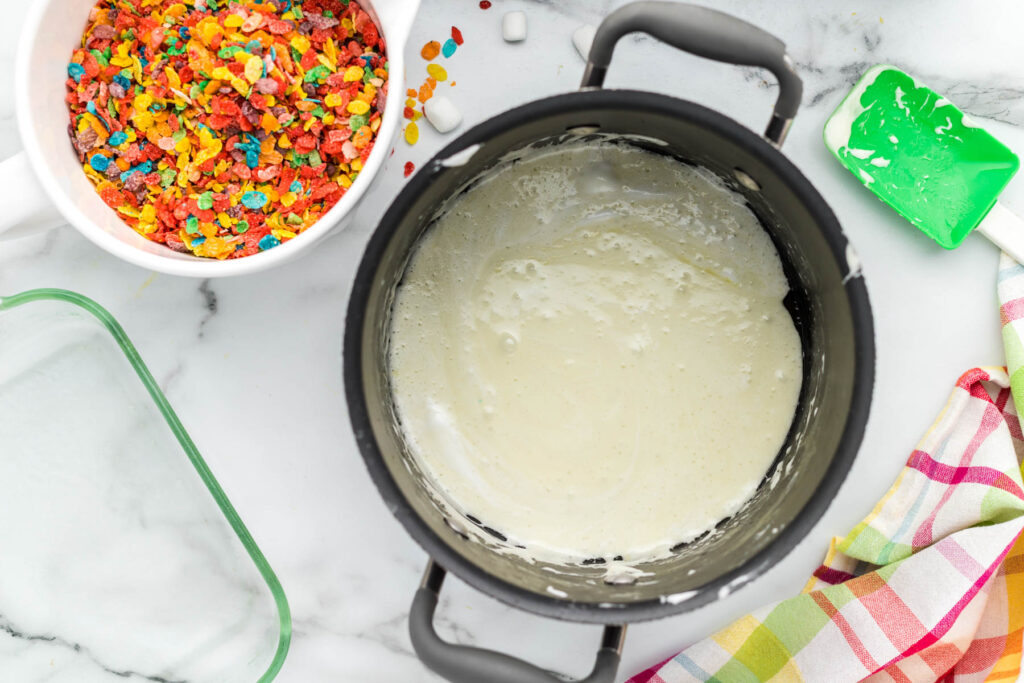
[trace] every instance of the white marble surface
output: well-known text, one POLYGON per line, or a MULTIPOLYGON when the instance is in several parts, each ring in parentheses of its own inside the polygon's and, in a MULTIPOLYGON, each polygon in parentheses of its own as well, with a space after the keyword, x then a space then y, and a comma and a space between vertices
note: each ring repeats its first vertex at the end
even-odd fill
MULTIPOLYGON (((426 557, 386 511, 366 474, 350 433, 340 378, 340 348, 344 313, 354 267, 378 216, 403 183, 401 167, 406 160, 422 163, 447 140, 427 128, 414 149, 400 143, 354 224, 307 258, 264 274, 206 283, 152 274, 117 261, 68 228, 0 245, 0 294, 38 287, 66 287, 94 297, 121 320, 280 577, 293 607, 295 635, 280 681, 435 681, 411 654, 404 618, 426 557)), ((834 535, 842 533, 870 509, 941 406, 958 373, 976 364, 1002 364, 994 286, 997 251, 978 236, 953 253, 944 252, 886 210, 834 162, 820 141, 824 120, 862 71, 878 61, 900 65, 971 113, 1014 149, 1024 150, 1024 44, 1018 39, 1024 5, 1006 0, 970 6, 950 0, 916 3, 787 3, 734 1, 709 3, 761 25, 785 40, 805 82, 804 105, 784 149, 832 205, 860 254, 874 306, 878 351, 875 403, 860 457, 833 506, 798 549, 752 586, 695 613, 630 627, 622 677, 647 666, 756 606, 797 592, 834 535)), ((429 39, 445 39, 453 22, 463 30, 467 43, 445 64, 457 87, 441 86, 466 115, 462 129, 515 104, 575 88, 583 67, 569 40, 579 23, 596 21, 618 2, 495 0, 493 9, 481 11, 474 0, 425 0, 408 50, 410 81, 425 77, 418 48, 429 39), (501 14, 510 9, 525 9, 530 26, 527 41, 509 46, 500 40, 501 14)), ((606 84, 661 91, 715 107, 757 130, 763 129, 776 90, 760 72, 701 61, 642 38, 621 45, 606 84)), ((453 580, 442 595, 441 633, 458 641, 502 648, 552 668, 579 675, 588 670, 600 629, 556 622, 513 611, 453 580)), ((11 100, 12 56, 26 2, 3 1, 6 17, 0 24, 0 108, 0 157, 19 149, 11 100)), ((1007 205, 1024 212, 1024 181, 1017 179, 1003 195, 1007 205)), ((72 644, 59 639, 36 646, 67 650, 72 644)), ((11 638, 0 617, 0 639, 11 638)))

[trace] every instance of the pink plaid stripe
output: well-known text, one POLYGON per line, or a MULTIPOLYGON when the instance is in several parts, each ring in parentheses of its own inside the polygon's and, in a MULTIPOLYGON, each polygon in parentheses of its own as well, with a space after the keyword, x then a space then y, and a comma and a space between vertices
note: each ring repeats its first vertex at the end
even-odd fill
MULTIPOLYGON (((973 397, 987 401, 981 422, 964 452, 958 466, 963 468, 968 466, 986 438, 1002 424, 1002 413, 997 409, 981 383, 977 382, 971 386, 970 392, 973 397)), ((946 488, 940 500, 914 534, 912 545, 917 548, 929 546, 934 542, 933 531, 934 522, 939 512, 953 495, 955 489, 951 486, 946 488)))
POLYGON ((952 466, 936 461, 928 453, 918 450, 913 452, 906 465, 919 471, 930 479, 943 484, 954 485, 962 483, 974 483, 1001 489, 1019 498, 1024 499, 1024 490, 1006 474, 992 468, 983 466, 952 466))
POLYGON ((1020 318, 1024 317, 1024 298, 1017 298, 1003 303, 1000 308, 1001 325, 1005 325, 1020 318))

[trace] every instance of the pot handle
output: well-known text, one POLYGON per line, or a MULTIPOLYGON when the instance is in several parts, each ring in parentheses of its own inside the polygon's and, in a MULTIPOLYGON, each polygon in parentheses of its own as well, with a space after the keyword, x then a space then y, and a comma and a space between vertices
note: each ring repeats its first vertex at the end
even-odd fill
MULTIPOLYGON (((509 655, 487 649, 451 644, 441 639, 434 629, 433 618, 446 571, 430 559, 411 608, 409 622, 409 631, 414 650, 421 661, 429 668, 453 683, 478 683, 483 680, 492 683, 563 683, 571 680, 545 670, 509 655)), ((586 678, 579 679, 577 683, 612 683, 618 669, 626 626, 606 626, 593 669, 586 678)))
POLYGON ((594 89, 602 86, 617 41, 628 33, 643 32, 684 51, 721 62, 767 68, 776 76, 780 88, 771 119, 764 134, 765 138, 776 147, 781 146, 800 105, 803 84, 794 69, 783 42, 774 36, 747 22, 727 14, 703 7, 673 2, 645 1, 626 5, 608 15, 598 28, 593 40, 580 89, 594 89))

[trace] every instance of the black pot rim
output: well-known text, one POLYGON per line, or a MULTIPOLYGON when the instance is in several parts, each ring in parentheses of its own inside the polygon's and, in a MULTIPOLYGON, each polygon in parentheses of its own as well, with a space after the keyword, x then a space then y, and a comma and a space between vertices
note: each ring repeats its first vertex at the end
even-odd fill
POLYGON ((485 141, 525 120, 570 111, 586 112, 621 106, 625 98, 636 111, 652 112, 685 119, 736 141, 754 155, 792 189, 814 217, 838 264, 847 264, 848 241, 831 209, 806 177, 777 149, 735 120, 695 103, 651 92, 607 89, 561 94, 515 107, 476 125, 437 153, 405 186, 388 209, 368 243, 360 263, 350 295, 344 338, 343 371, 348 409, 356 440, 370 475, 388 507, 410 535, 437 563, 475 588, 510 605, 545 616, 583 623, 614 624, 648 620, 690 611, 714 601, 746 585, 775 565, 802 541, 825 512, 849 472, 861 443, 871 404, 875 365, 875 347, 872 314, 866 286, 859 272, 847 276, 845 289, 853 320, 856 367, 849 416, 834 457, 819 486, 788 527, 781 530, 756 556, 696 590, 687 600, 674 604, 655 599, 601 608, 600 604, 568 601, 530 591, 489 574, 454 551, 419 517, 400 491, 384 461, 374 438, 364 397, 361 338, 366 315, 366 302, 378 264, 399 222, 415 200, 428 187, 441 161, 471 146, 485 141))

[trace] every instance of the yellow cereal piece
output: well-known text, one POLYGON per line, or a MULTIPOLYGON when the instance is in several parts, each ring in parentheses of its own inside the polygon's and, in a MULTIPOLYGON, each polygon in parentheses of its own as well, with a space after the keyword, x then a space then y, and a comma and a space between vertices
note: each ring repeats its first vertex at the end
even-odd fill
POLYGON ((361 171, 363 167, 363 163, 361 159, 357 157, 357 158, 353 159, 351 163, 351 169, 355 171, 361 171))
POLYGON ((153 104, 153 97, 148 93, 144 92, 135 96, 133 103, 134 109, 138 112, 146 111, 153 104))
POLYGON ((280 201, 283 206, 288 207, 292 206, 297 200, 297 195, 293 192, 288 191, 280 197, 280 201))
POLYGON ((440 82, 447 80, 447 72, 443 67, 435 63, 431 63, 427 65, 426 69, 429 75, 440 82))
POLYGON ((237 28, 241 27, 245 19, 240 14, 234 13, 225 18, 224 22, 224 26, 231 28, 237 28))
POLYGON ((363 76, 363 68, 358 66, 353 65, 348 67, 344 73, 344 82, 353 82, 362 80, 363 76))
POLYGON ((126 55, 119 54, 111 57, 109 61, 111 65, 118 66, 123 68, 132 67, 132 58, 126 55))
POLYGON ((322 118, 322 123, 325 125, 332 125, 337 120, 334 114, 328 111, 322 118))
MULTIPOLYGON (((186 153, 191 149, 191 140, 187 137, 183 137, 176 143, 174 148, 179 154, 186 153)), ((180 163, 179 166, 180 169, 180 163)))
POLYGON ((175 3, 167 8, 164 12, 164 17, 172 17, 176 19, 181 17, 185 13, 187 9, 185 5, 181 3, 175 3))
POLYGON ((223 29, 214 21, 203 21, 200 26, 200 36, 202 40, 206 45, 210 45, 217 36, 223 34, 223 29))
POLYGON ((215 79, 211 79, 207 84, 203 91, 204 95, 212 95, 217 92, 223 83, 219 80, 215 79))
POLYGON ((418 140, 419 134, 417 125, 414 121, 410 121, 406 126, 404 134, 404 138, 409 145, 414 145, 418 140))
POLYGON ((139 215, 140 220, 144 222, 151 223, 156 220, 156 209, 154 205, 150 204, 146 204, 142 209, 139 215))
POLYGON ((262 77, 264 66, 263 60, 258 56, 252 54, 245 64, 244 72, 246 80, 253 84, 262 77))
POLYGON ((319 64, 324 66, 332 72, 336 72, 336 68, 325 55, 321 54, 317 56, 317 60, 319 64))
POLYGON ((357 99, 350 102, 346 108, 349 113, 358 115, 365 114, 369 111, 370 107, 368 103, 362 100, 357 99))
POLYGON ((370 122, 369 126, 370 126, 371 132, 377 133, 381 123, 381 119, 379 118, 370 122))
POLYGON ((277 144, 282 148, 287 149, 291 148, 292 145, 290 140, 286 134, 282 134, 279 138, 277 144))
POLYGON ((134 218, 138 218, 139 214, 137 209, 128 205, 123 205, 118 207, 117 206, 117 211, 122 214, 134 218))
POLYGON ((414 108, 418 105, 417 100, 411 98, 407 98, 404 105, 410 108, 414 108))
POLYGON ((289 230, 283 229, 275 229, 270 232, 279 240, 282 241, 296 237, 296 233, 289 230))
POLYGON ((351 178, 347 175, 342 175, 337 179, 338 184, 345 188, 351 187, 352 183, 351 178))
POLYGON ((333 39, 329 38, 324 43, 323 53, 326 58, 327 59, 332 70, 337 69, 337 61, 336 50, 333 39))
POLYGON ((290 42, 291 47, 295 48, 300 54, 303 54, 309 50, 311 45, 309 39, 301 35, 299 35, 292 38, 290 42))
MULTIPOLYGON (((211 71, 210 75, 212 79, 221 80, 223 81, 232 79, 234 76, 230 70, 222 66, 218 66, 211 71)), ((248 54, 246 53, 236 53, 239 54, 248 54)))
POLYGON ((324 104, 328 107, 337 107, 343 102, 343 98, 337 93, 332 92, 327 95, 324 99, 324 104))
POLYGON ((244 96, 247 96, 250 90, 250 84, 244 80, 236 77, 231 79, 230 83, 233 88, 239 93, 244 96))

